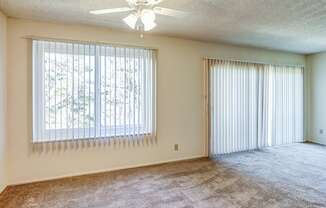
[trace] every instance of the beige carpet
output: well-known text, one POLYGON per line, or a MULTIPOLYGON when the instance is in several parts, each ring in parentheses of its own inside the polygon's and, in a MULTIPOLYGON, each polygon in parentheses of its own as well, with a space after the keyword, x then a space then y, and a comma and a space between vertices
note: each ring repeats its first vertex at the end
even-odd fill
POLYGON ((270 148, 259 151, 239 153, 221 157, 214 160, 205 159, 167 164, 149 167, 125 170, 93 175, 52 181, 12 187, 0 196, 0 208, 7 208, 80 208, 102 208, 133 207, 139 208, 148 207, 174 207, 187 208, 196 207, 200 208, 211 207, 232 207, 236 208, 245 207, 273 208, 284 207, 294 208, 299 207, 326 207, 326 147, 312 144, 297 144, 293 145, 270 148))

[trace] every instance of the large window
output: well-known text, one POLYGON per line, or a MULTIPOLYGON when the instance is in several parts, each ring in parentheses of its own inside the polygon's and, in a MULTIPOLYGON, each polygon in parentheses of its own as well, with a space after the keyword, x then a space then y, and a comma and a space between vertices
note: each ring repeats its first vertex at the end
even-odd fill
POLYGON ((155 50, 140 48, 118 47, 107 45, 73 43, 33 40, 33 143, 42 142, 87 139, 124 138, 128 139, 150 137, 155 137, 155 90, 156 54, 155 50))

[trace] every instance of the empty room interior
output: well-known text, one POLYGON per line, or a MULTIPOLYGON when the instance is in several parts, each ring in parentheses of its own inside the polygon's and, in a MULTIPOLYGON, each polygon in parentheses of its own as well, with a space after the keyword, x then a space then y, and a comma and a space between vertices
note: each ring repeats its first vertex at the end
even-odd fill
POLYGON ((231 208, 326 208, 326 2, 322 0, 68 0, 0 0, 0 208, 231 208))

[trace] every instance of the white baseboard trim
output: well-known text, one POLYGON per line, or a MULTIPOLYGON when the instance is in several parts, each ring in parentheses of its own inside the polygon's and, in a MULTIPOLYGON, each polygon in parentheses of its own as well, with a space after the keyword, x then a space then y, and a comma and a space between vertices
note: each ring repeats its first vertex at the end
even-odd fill
POLYGON ((326 145, 326 141, 321 139, 310 139, 307 141, 314 143, 325 145, 326 145))
POLYGON ((21 185, 39 182, 61 179, 65 178, 82 176, 96 174, 114 171, 121 170, 136 168, 158 165, 168 163, 184 161, 190 160, 203 158, 207 158, 207 156, 203 155, 199 155, 197 156, 183 157, 183 158, 168 160, 164 160, 156 162, 149 163, 145 163, 134 165, 130 165, 112 168, 99 170, 86 172, 74 174, 69 174, 51 177, 33 180, 30 180, 18 182, 9 183, 11 184, 7 186, 12 186, 21 185))

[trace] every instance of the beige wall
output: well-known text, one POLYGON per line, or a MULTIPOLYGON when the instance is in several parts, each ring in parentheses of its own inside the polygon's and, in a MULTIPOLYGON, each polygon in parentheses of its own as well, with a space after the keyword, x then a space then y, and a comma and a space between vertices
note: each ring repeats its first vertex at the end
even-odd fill
POLYGON ((206 155, 205 149, 206 143, 204 136, 204 126, 202 94, 202 58, 206 56, 242 59, 274 63, 305 64, 304 56, 280 52, 218 44, 214 44, 157 36, 151 36, 145 35, 144 39, 140 39, 138 34, 114 31, 108 29, 95 27, 46 23, 15 19, 8 19, 8 42, 10 46, 8 50, 8 108, 8 130, 10 142, 10 159, 9 168, 10 174, 9 179, 12 184, 57 177, 87 173, 162 162, 204 156, 206 155), (77 150, 73 149, 64 151, 52 151, 41 153, 32 153, 29 148, 29 143, 31 136, 31 125, 32 121, 31 114, 31 52, 29 41, 23 37, 29 35, 67 39, 98 41, 153 47, 158 49, 158 110, 157 114, 158 124, 158 140, 156 144, 131 147, 112 146, 106 147, 95 147, 77 150), (174 144, 179 144, 179 151, 175 152, 173 148, 174 144))
POLYGON ((6 42, 7 36, 7 18, 0 11, 0 192, 4 189, 7 184, 7 150, 8 150, 7 146, 6 127, 6 94, 6 66, 7 40, 6 42))
POLYGON ((326 107, 325 109, 326 103, 326 82, 325 84, 326 76, 326 53, 319 53, 313 55, 307 56, 307 68, 311 70, 310 77, 310 97, 307 98, 310 100, 310 120, 311 122, 309 135, 311 141, 319 143, 326 145, 326 107), (323 129, 323 133, 319 132, 323 129))

